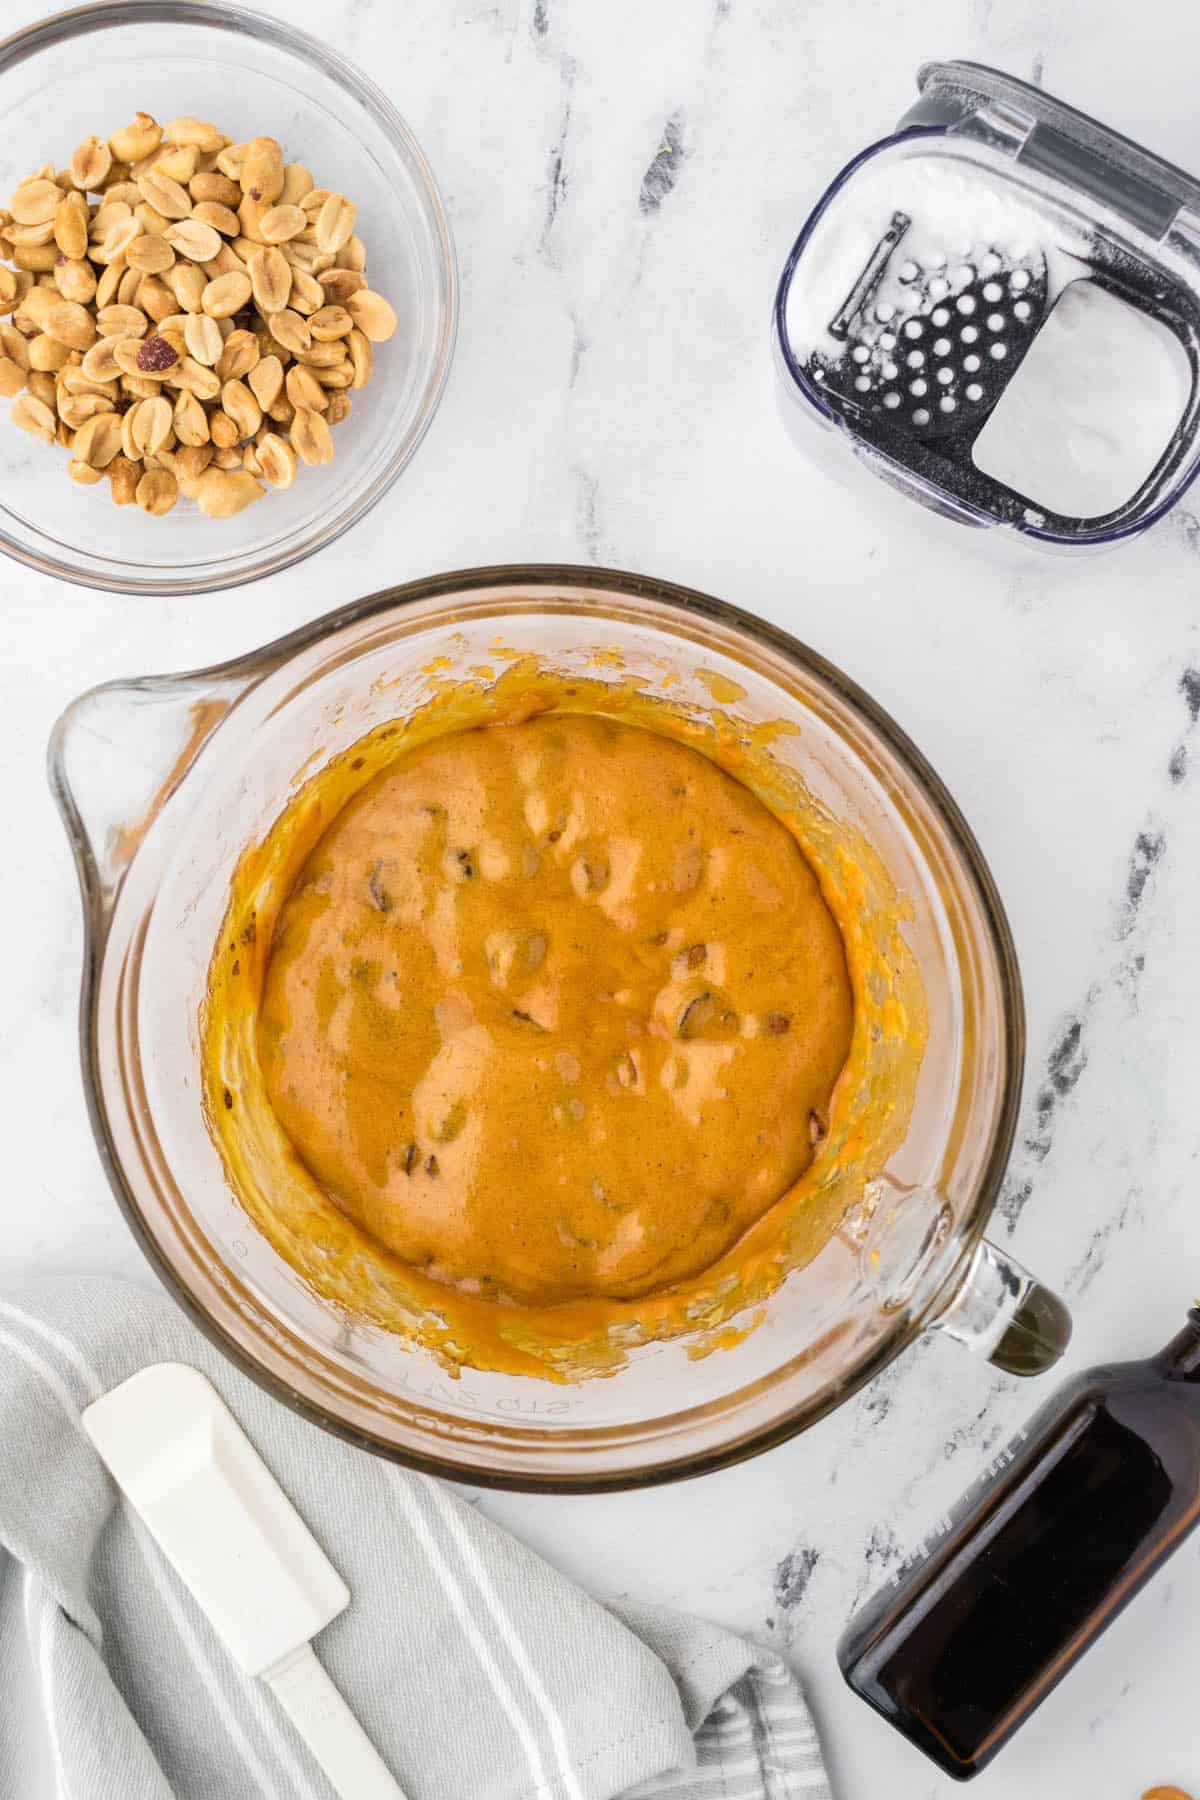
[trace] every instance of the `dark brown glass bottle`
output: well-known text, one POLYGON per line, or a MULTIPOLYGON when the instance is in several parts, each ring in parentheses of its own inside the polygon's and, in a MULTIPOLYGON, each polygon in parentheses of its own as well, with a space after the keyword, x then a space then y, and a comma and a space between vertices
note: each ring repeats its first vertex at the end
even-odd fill
POLYGON ((891 1584, 854 1618, 839 1645, 838 1660, 849 1685, 951 1776, 965 1780, 983 1768, 1200 1519, 1200 1310, 1196 1307, 1183 1330, 1151 1360, 1091 1368, 1062 1389, 1030 1422, 891 1584))

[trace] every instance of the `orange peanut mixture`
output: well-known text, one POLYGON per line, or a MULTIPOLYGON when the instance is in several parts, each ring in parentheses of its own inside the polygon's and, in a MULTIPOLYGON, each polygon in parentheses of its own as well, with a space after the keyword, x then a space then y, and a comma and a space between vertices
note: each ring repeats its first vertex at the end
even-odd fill
POLYGON ((616 1372, 640 1346, 682 1338, 695 1358, 744 1339, 788 1275, 817 1259, 905 1138, 928 1029, 920 969, 905 940, 909 907, 871 843, 809 792, 785 721, 754 722, 726 709, 743 691, 701 668, 696 681, 713 699, 676 697, 674 665, 663 665, 661 688, 622 675, 620 653, 598 648, 586 674, 511 651, 498 639, 497 662, 458 673, 435 656, 391 715, 327 758, 318 744, 294 777, 292 798, 236 865, 200 1018, 205 1116, 231 1187, 254 1224, 308 1288, 345 1315, 421 1346, 452 1376, 464 1367, 569 1382, 616 1372))
POLYGON ((853 1005, 841 935, 795 838, 751 792, 690 747, 609 719, 552 716, 509 726, 449 733, 404 755, 344 807, 311 853, 278 920, 263 987, 258 1046, 270 1104, 297 1154, 334 1204, 395 1255, 437 1280, 542 1305, 581 1296, 636 1297, 707 1268, 804 1173, 826 1128, 831 1092, 849 1051, 853 1005))

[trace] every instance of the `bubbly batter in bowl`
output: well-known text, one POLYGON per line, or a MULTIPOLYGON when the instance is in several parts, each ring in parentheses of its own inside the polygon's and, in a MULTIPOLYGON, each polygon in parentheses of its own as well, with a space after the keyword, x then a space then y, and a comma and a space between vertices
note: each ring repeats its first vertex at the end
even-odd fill
POLYGON ((443 1365, 569 1381, 617 1371, 638 1346, 684 1338, 693 1358, 744 1338, 788 1275, 820 1255, 848 1215, 872 1206, 873 1180, 905 1138, 924 1049, 927 1017, 919 970, 904 938, 907 904, 869 841, 818 803, 776 742, 794 723, 739 718, 737 684, 696 671, 713 702, 675 699, 669 664, 652 687, 623 675, 619 655, 599 648, 573 671, 504 648, 504 663, 447 676, 448 659, 433 659, 420 700, 320 764, 318 746, 267 834, 240 856, 200 1018, 205 1118, 234 1194, 257 1227, 309 1288, 351 1318, 410 1339, 443 1365))
POLYGON ((756 795, 695 749, 640 727, 582 713, 449 732, 401 755, 342 807, 310 853, 279 915, 264 972, 257 1045, 269 1103, 297 1157, 335 1207, 402 1262, 459 1291, 542 1307, 582 1297, 638 1298, 707 1270, 802 1177, 827 1130, 832 1092, 851 1048, 853 1001, 842 936, 798 840, 756 795))

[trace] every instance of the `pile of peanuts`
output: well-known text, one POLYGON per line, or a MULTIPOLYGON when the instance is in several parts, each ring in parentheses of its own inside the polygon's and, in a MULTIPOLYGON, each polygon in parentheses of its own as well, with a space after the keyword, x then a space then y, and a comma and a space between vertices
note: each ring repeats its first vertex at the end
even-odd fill
POLYGON ((285 163, 281 145, 271 136, 235 143, 209 122, 182 116, 163 126, 142 112, 107 139, 85 138, 64 171, 44 164, 18 186, 0 219, 0 278, 0 363, 0 388, 17 426, 68 449, 70 477, 87 486, 108 479, 113 500, 161 517, 184 496, 209 517, 232 517, 272 488, 290 488, 299 462, 322 465, 334 455, 330 428, 350 414, 350 391, 365 387, 372 372, 373 345, 393 336, 397 317, 387 301, 368 287, 353 201, 317 186, 303 163, 285 163))

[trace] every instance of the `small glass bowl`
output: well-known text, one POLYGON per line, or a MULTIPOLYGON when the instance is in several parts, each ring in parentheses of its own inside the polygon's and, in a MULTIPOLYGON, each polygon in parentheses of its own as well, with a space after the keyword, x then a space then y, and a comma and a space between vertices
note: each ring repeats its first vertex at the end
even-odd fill
POLYGON ((432 173, 414 137, 381 90, 334 51, 286 25, 242 8, 198 0, 114 0, 53 16, 0 43, 0 202, 40 160, 64 167, 82 137, 111 133, 142 109, 163 120, 185 114, 210 119, 235 138, 276 135, 289 158, 310 165, 318 184, 343 191, 358 204, 371 284, 394 304, 400 325, 391 342, 377 347, 372 380, 336 432, 334 460, 321 468, 301 468, 291 490, 275 491, 231 520, 207 520, 187 501, 162 518, 113 504, 107 482, 86 489, 69 480, 64 450, 31 439, 0 414, 0 549, 45 573, 93 587, 151 594, 208 592, 278 572, 335 539, 380 498, 408 462, 437 409, 454 347, 458 284, 450 228, 432 173))

